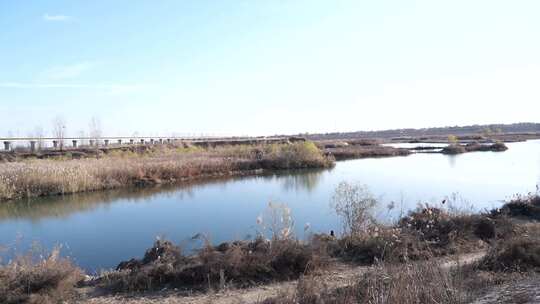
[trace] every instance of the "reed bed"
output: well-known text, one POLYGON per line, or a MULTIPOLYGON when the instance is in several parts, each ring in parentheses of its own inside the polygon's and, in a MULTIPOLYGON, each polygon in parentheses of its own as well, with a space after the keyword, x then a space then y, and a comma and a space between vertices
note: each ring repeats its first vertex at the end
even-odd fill
POLYGON ((310 142, 298 142, 290 144, 279 144, 251 146, 226 146, 214 148, 186 147, 158 147, 142 151, 113 151, 98 158, 70 159, 64 155, 61 159, 36 159, 0 164, 0 201, 30 197, 75 193, 125 187, 177 182, 190 179, 218 176, 254 173, 258 170, 292 169, 326 167, 331 166, 334 162, 323 155, 317 147, 310 142))

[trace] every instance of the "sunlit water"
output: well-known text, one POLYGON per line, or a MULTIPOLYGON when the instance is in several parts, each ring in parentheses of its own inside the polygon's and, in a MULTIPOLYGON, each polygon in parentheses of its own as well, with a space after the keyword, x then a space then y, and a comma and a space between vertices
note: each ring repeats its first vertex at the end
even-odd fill
POLYGON ((140 257, 158 235, 170 239, 189 249, 198 246, 200 241, 194 241, 190 238, 199 233, 205 234, 213 243, 229 240, 253 237, 258 231, 256 220, 271 201, 285 203, 291 208, 297 237, 303 238, 305 224, 309 223, 311 232, 339 231, 341 226, 329 205, 336 186, 343 181, 366 184, 381 203, 375 215, 382 221, 393 221, 402 213, 414 208, 420 203, 440 204, 445 197, 454 207, 472 211, 479 211, 498 206, 502 201, 517 193, 524 194, 535 190, 540 181, 540 140, 508 144, 510 150, 503 152, 476 152, 453 156, 420 153, 404 157, 355 160, 339 162, 332 170, 299 171, 267 176, 247 177, 172 187, 119 190, 15 202, 0 205, 0 245, 11 249, 3 254, 5 260, 15 250, 24 251, 37 242, 46 249, 60 244, 64 254, 72 257, 79 265, 90 271, 114 267, 118 262, 134 257, 140 257), (386 206, 393 201, 395 208, 389 211, 386 206))

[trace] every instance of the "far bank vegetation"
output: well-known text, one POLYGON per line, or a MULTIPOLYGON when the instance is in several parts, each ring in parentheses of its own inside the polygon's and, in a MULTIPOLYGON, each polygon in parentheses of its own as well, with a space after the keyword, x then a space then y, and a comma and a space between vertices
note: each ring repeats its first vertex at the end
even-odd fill
POLYGON ((108 150, 99 154, 97 158, 78 158, 68 153, 52 159, 27 159, 23 161, 0 163, 0 201, 20 198, 73 193, 117 188, 121 187, 173 183, 191 179, 232 175, 253 174, 265 170, 316 168, 329 167, 333 165, 333 159, 325 156, 311 141, 279 144, 223 146, 215 147, 201 147, 189 145, 166 145, 144 146, 121 150, 108 150))

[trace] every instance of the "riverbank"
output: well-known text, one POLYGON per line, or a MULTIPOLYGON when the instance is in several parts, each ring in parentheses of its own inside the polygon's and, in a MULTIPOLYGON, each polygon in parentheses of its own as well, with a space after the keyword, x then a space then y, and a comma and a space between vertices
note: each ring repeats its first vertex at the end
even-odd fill
POLYGON ((310 142, 297 137, 288 140, 272 141, 235 142, 234 146, 227 142, 216 141, 211 143, 186 144, 186 142, 166 143, 155 145, 134 145, 88 149, 40 152, 41 154, 11 152, 7 154, 3 152, 4 161, 0 161, 0 201, 15 200, 24 198, 77 193, 140 186, 184 183, 189 181, 266 174, 282 170, 332 167, 335 161, 354 159, 405 156, 415 153, 431 153, 454 154, 478 151, 503 151, 508 148, 502 143, 485 144, 476 142, 450 145, 444 148, 439 147, 415 146, 405 148, 393 147, 375 139, 359 139, 343 141, 326 141, 310 142))
POLYGON ((27 159, 22 161, 0 163, 0 201, 51 195, 67 194, 135 186, 162 184, 170 184, 197 179, 217 177, 260 174, 266 171, 311 168, 324 168, 333 166, 334 162, 333 158, 326 156, 311 142, 301 141, 290 143, 224 146, 210 147, 175 145, 145 146, 124 150, 113 150, 100 153, 96 158, 87 157, 79 158, 72 155, 63 155, 57 158, 45 159, 27 159))
MULTIPOLYGON (((104 273, 97 277, 84 279, 81 270, 56 254, 36 263, 29 259, 18 259, 0 268, 2 286, 9 286, 0 292, 2 303, 15 303, 5 299, 53 298, 76 302, 103 303, 135 303, 151 294, 154 299, 182 303, 190 302, 194 292, 200 301, 208 292, 234 290, 237 294, 257 292, 271 299, 258 298, 246 303, 362 303, 367 295, 375 297, 388 297, 388 303, 467 303, 482 296, 493 286, 506 283, 517 276, 527 277, 540 269, 540 228, 539 219, 540 199, 537 195, 516 198, 502 207, 483 214, 454 213, 448 210, 427 206, 410 213, 394 224, 389 226, 358 219, 351 222, 354 226, 361 221, 364 228, 360 230, 351 230, 340 237, 326 234, 313 235, 307 240, 301 241, 290 234, 290 211, 275 206, 269 213, 283 219, 277 222, 268 221, 267 227, 273 227, 267 240, 262 236, 251 241, 235 241, 214 246, 207 242, 195 255, 184 255, 179 247, 167 241, 160 240, 144 254, 143 258, 121 262, 115 271, 104 273), (339 285, 325 284, 330 278, 326 274, 337 269, 349 270, 350 276, 339 285), (299 279, 292 289, 278 290, 271 294, 263 292, 268 284, 299 279), (19 288, 31 283, 32 289, 19 288), (475 258, 462 262, 466 256, 475 258)), ((231 303, 218 300, 214 303, 231 303)), ((266 220, 260 220, 261 228, 266 220)))

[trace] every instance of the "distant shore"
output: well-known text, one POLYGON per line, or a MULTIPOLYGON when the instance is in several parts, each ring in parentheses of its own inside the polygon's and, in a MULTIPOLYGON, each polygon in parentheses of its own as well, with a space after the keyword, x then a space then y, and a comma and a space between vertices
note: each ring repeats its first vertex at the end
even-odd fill
POLYGON ((44 159, 34 158, 25 156, 22 160, 17 160, 17 154, 14 161, 0 163, 0 201, 42 196, 66 194, 134 186, 141 186, 161 184, 170 184, 197 179, 217 177, 261 174, 265 171, 316 168, 326 168, 334 165, 334 159, 323 154, 312 142, 305 141, 278 144, 228 145, 213 147, 182 145, 137 146, 119 149, 95 149, 92 154, 79 151, 65 151, 44 159))
POLYGON ((501 152, 507 149, 506 145, 496 138, 510 138, 515 141, 536 138, 532 134, 526 137, 501 134, 500 136, 488 137, 481 135, 456 136, 451 142, 447 137, 445 147, 420 145, 427 143, 444 143, 431 137, 403 140, 363 139, 319 140, 314 142, 298 137, 272 142, 257 140, 236 143, 225 141, 202 142, 195 145, 185 142, 165 143, 157 145, 136 145, 88 147, 52 150, 48 149, 36 152, 20 151, 0 152, 0 201, 13 200, 24 198, 103 190, 134 186, 143 186, 161 184, 173 184, 188 181, 220 177, 254 175, 292 169, 323 168, 333 167, 335 161, 352 159, 405 156, 415 153, 431 153, 454 154, 479 151, 488 151, 501 152), (405 148, 388 145, 403 143, 419 145, 405 148))

